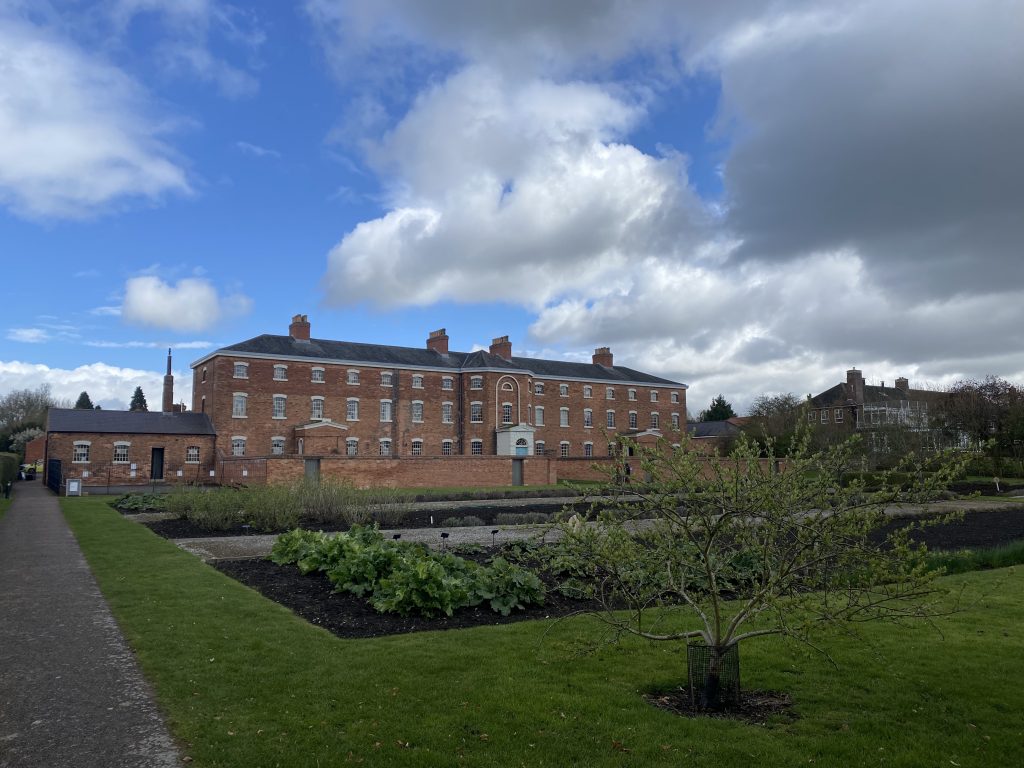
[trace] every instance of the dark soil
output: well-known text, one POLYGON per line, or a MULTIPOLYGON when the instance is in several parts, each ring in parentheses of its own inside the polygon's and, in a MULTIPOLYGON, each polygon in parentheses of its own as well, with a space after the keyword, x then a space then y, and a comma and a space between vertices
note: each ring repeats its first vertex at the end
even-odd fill
POLYGON ((653 706, 684 717, 704 717, 739 720, 756 725, 765 725, 794 721, 797 717, 792 708, 792 701, 789 695, 783 692, 763 691, 741 691, 739 705, 725 710, 712 710, 691 706, 688 688, 680 687, 667 691, 644 694, 644 699, 653 706))
POLYGON ((212 565, 222 572, 288 608, 314 625, 320 626, 342 638, 366 638, 420 631, 427 631, 504 624, 525 620, 566 616, 589 607, 587 603, 568 599, 556 593, 549 592, 544 606, 536 606, 513 612, 507 617, 491 610, 487 604, 459 610, 451 617, 429 618, 378 613, 367 600, 348 593, 333 593, 333 586, 324 574, 318 573, 302 575, 295 565, 279 566, 266 559, 216 561, 212 565))
MULTIPOLYGON (((965 514, 960 521, 927 525, 911 535, 912 541, 925 543, 930 550, 952 550, 986 548, 1000 545, 1024 538, 1024 509, 1007 509, 1003 510, 979 511, 965 514)), ((896 529, 915 522, 909 519, 895 519, 874 533, 872 537, 877 542, 896 529)), ((929 521, 937 519, 933 517, 920 520, 929 521)))

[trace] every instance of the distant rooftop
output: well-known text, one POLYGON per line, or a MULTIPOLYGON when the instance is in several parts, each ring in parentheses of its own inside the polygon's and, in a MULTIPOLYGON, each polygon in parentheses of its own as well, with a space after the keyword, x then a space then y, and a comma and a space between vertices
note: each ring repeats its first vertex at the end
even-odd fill
POLYGON ((161 412, 50 408, 47 417, 47 432, 78 433, 158 434, 169 435, 214 435, 215 431, 206 413, 193 412, 169 413, 161 412))

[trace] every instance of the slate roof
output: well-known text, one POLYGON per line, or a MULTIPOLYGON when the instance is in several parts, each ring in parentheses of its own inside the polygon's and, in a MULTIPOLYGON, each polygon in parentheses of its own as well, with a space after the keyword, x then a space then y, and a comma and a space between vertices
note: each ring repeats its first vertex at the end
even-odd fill
POLYGON ((171 413, 157 412, 51 408, 48 412, 47 423, 47 432, 187 435, 216 435, 207 413, 195 412, 171 413))
POLYGON ((687 422, 687 430, 692 438, 711 438, 735 435, 740 433, 740 428, 735 424, 727 420, 721 420, 719 421, 693 422, 687 422))
POLYGON ((461 352, 452 351, 446 356, 429 349, 317 339, 298 341, 289 336, 265 334, 220 349, 193 365, 217 354, 255 354, 276 357, 293 357, 399 367, 415 367, 449 369, 455 372, 482 368, 515 371, 525 371, 541 376, 627 383, 646 383, 686 388, 684 384, 621 366, 609 368, 595 364, 516 357, 506 360, 487 351, 461 352))
MULTIPOLYGON (((934 401, 943 398, 945 393, 929 390, 923 390, 910 388, 904 389, 893 387, 864 384, 864 404, 880 405, 890 402, 897 404, 901 401, 934 401)), ((811 398, 811 402, 814 407, 830 407, 840 405, 856 405, 853 388, 845 383, 840 383, 825 391, 811 398)))

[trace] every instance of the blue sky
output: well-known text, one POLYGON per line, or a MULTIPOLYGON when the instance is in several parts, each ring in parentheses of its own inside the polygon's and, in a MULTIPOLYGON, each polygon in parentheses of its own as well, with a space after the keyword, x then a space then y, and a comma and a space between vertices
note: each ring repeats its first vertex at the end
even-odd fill
POLYGON ((0 392, 47 382, 61 398, 86 390, 106 407, 124 407, 136 384, 156 395, 166 346, 174 346, 180 396, 188 398, 188 363, 216 347, 263 333, 284 333, 292 313, 309 313, 314 336, 420 346, 431 329, 447 327, 454 348, 469 349, 508 333, 517 353, 586 360, 595 346, 611 345, 618 361, 690 384, 689 409, 698 411, 720 392, 741 408, 764 392, 818 392, 857 364, 871 381, 907 375, 915 385, 943 386, 962 376, 1024 377, 1024 261, 1021 257, 1024 100, 1015 75, 1024 70, 1024 12, 1017 2, 742 2, 715 4, 661 1, 527 0, 511 7, 460 0, 308 0, 303 3, 142 0, 0 2, 0 172, 0 254, 7 278, 1 283, 0 392))

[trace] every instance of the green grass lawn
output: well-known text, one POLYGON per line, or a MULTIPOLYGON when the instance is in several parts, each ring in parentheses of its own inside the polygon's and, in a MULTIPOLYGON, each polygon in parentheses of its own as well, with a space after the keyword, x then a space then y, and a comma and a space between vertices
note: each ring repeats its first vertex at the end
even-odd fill
POLYGON ((375 766, 796 766, 1004 766, 1024 764, 1024 571, 998 570, 946 578, 950 588, 966 584, 971 606, 941 623, 942 634, 926 628, 865 627, 871 646, 840 636, 828 643, 841 666, 837 671, 822 658, 776 640, 753 640, 742 648, 743 681, 746 688, 783 690, 792 694, 799 720, 764 727, 729 721, 684 719, 652 708, 641 699, 641 691, 685 682, 684 655, 678 646, 631 641, 579 656, 577 639, 597 637, 597 625, 590 619, 519 624, 365 640, 340 640, 224 576, 112 510, 102 498, 60 499, 67 517, 185 752, 196 766, 326 766, 356 764, 375 766))
POLYGON ((9 508, 13 500, 0 497, 0 517, 1 519, 9 508))

